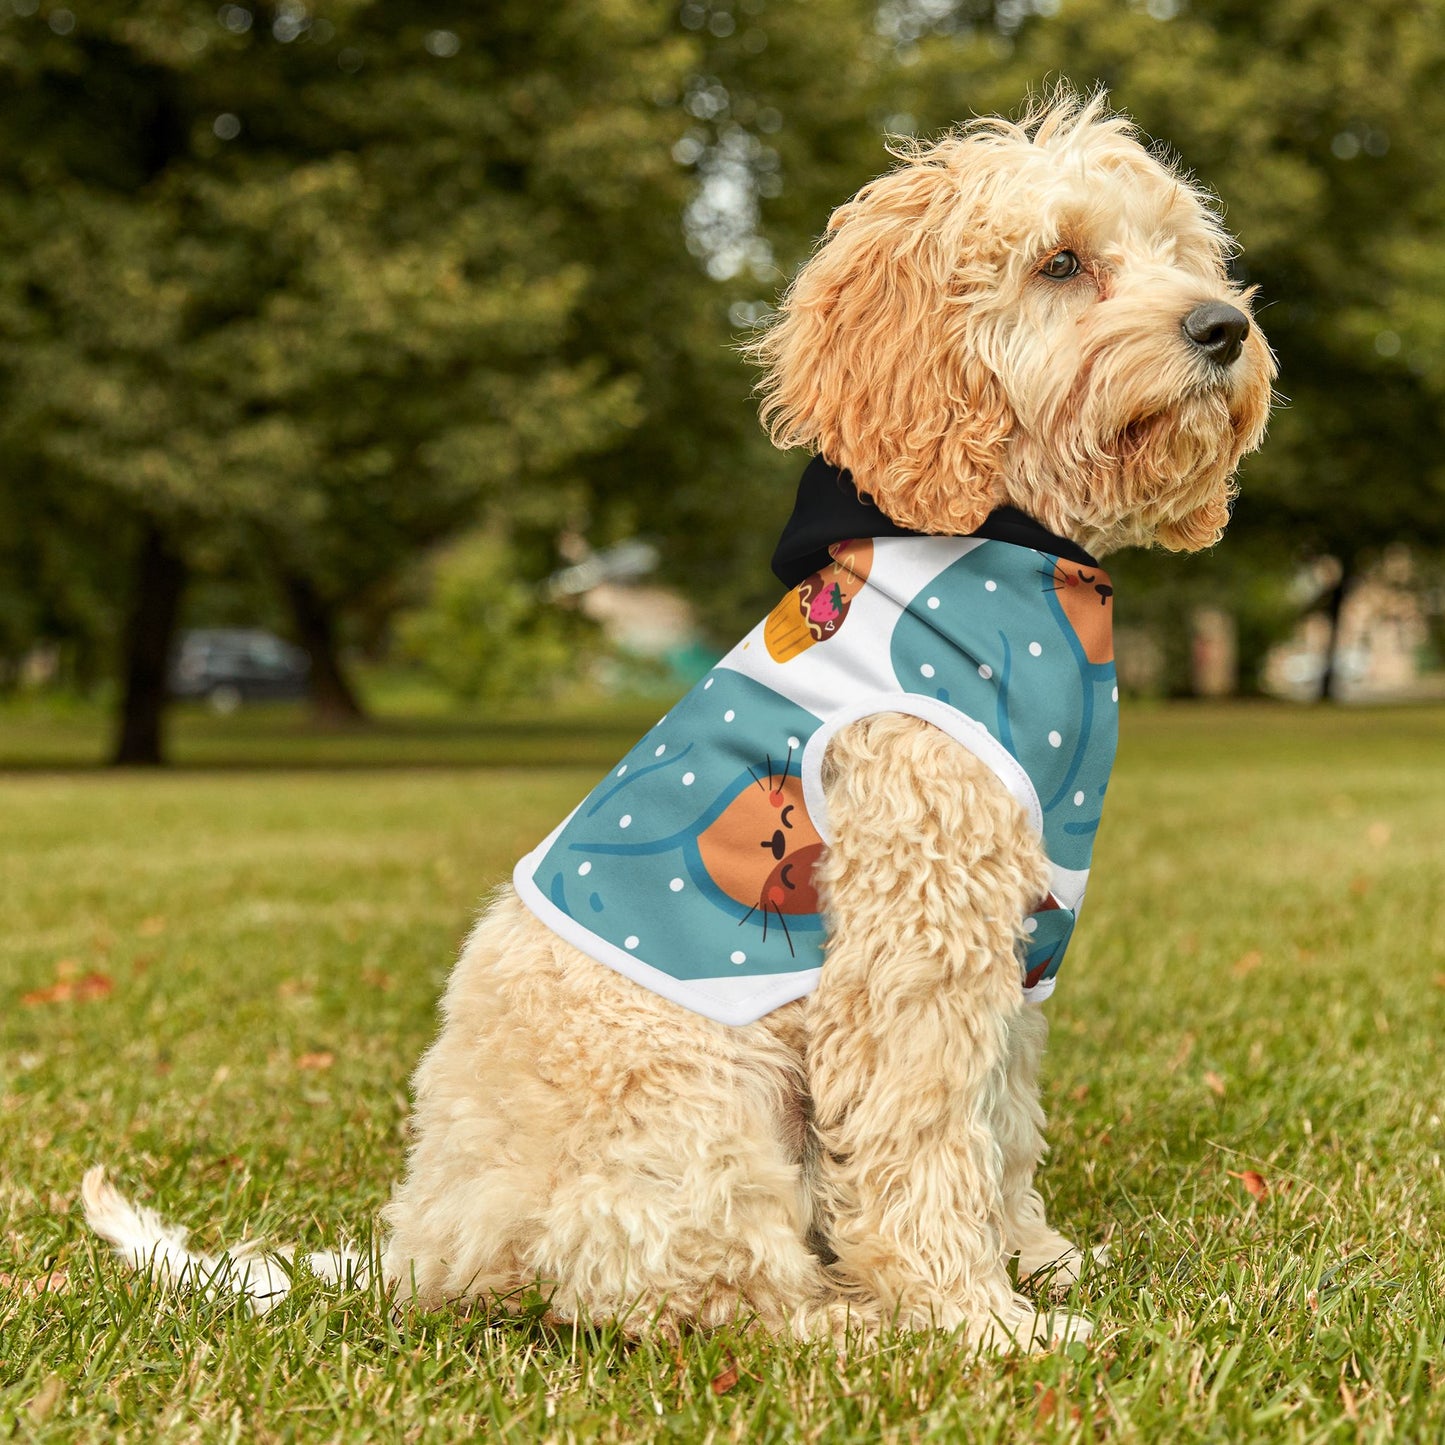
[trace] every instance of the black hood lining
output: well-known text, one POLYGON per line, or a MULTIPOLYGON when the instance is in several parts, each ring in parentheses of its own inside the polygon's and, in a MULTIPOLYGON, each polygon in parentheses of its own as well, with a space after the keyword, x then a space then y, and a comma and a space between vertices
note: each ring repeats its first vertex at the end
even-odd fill
MULTIPOLYGON (((810 462, 801 477, 792 515, 785 526, 772 560, 772 571, 789 589, 830 563, 829 546, 851 539, 933 535, 902 527, 888 518, 867 494, 859 491, 849 471, 835 467, 819 455, 810 462)), ((1100 565, 1093 556, 1072 540, 1052 533, 1027 514, 1008 505, 995 509, 972 536, 1010 543, 1052 555, 1092 568, 1100 565)))

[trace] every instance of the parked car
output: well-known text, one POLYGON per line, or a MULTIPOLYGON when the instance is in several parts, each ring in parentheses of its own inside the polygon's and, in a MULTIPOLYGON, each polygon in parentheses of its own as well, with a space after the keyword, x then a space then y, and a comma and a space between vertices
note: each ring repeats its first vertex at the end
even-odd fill
POLYGON ((245 702, 302 698, 307 692, 311 661, 303 650, 262 629, 196 629, 183 634, 170 670, 169 687, 173 697, 184 699, 204 699, 219 713, 233 712, 245 702))

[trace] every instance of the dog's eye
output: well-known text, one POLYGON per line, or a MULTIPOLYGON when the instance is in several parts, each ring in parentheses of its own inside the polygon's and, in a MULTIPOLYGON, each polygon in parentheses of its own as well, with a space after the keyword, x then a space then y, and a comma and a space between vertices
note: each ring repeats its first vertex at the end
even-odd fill
POLYGON ((1076 254, 1068 250, 1060 250, 1047 259, 1040 268, 1040 274, 1052 280, 1067 280, 1078 274, 1081 269, 1081 265, 1076 254))

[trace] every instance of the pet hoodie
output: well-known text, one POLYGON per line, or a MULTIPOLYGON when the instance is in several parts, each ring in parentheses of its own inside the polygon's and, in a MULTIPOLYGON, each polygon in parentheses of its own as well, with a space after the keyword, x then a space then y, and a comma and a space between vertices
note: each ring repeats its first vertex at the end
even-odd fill
POLYGON ((841 726, 881 711, 917 715, 950 735, 993 770, 1040 834, 1050 865, 1050 891, 1024 923, 1019 972, 1025 998, 1038 1002, 1050 994, 1082 900, 1117 737, 1117 690, 1112 647, 1112 585, 1088 553, 1010 508, 999 509, 970 537, 921 536, 900 528, 857 492, 849 476, 818 458, 808 469, 773 566, 791 589, 768 615, 653 727, 553 833, 516 865, 513 884, 525 904, 555 932, 594 958, 685 1007, 726 1024, 744 1025, 815 989, 824 960, 825 927, 810 874, 832 834, 820 774, 827 743, 841 726))

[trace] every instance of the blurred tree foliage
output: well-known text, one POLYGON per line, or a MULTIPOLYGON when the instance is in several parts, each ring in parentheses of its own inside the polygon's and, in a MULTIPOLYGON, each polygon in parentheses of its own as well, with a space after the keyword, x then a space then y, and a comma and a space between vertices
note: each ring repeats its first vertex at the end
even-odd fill
MULTIPOLYGON (((119 757, 159 758, 163 663, 188 576, 266 570, 338 713, 350 705, 335 638, 345 618, 385 616, 401 598, 400 578, 423 550, 479 522, 507 540, 521 582, 545 574, 564 526, 601 544, 640 530, 664 541, 664 566, 723 635, 754 615, 772 588, 765 565, 798 468, 766 447, 732 343, 766 308, 840 200, 886 165, 881 131, 932 131, 973 112, 1010 108, 1053 76, 1106 85, 1150 134, 1168 139, 1227 201, 1290 399, 1261 458, 1249 464, 1235 530, 1254 556, 1336 555, 1349 575, 1388 539, 1445 546, 1439 405, 1445 385, 1445 302, 1436 279, 1445 185, 1442 0, 782 0, 497 0, 450 15, 408 0, 206 5, 186 0, 0 1, 0 655, 15 656, 35 638, 69 639, 78 678, 118 673, 126 683, 119 757)), ((1274 624, 1276 592, 1252 614, 1249 583, 1220 558, 1118 560, 1123 596, 1181 615, 1189 596, 1233 602, 1261 647, 1274 624)))
POLYGON ((537 588, 517 572, 517 554, 506 538, 480 531, 467 534, 429 558, 425 600, 398 612, 395 624, 402 655, 419 665, 457 699, 470 703, 501 703, 511 699, 547 696, 574 678, 586 663, 599 657, 604 649, 596 627, 577 608, 564 608, 539 597, 537 588))
MULTIPOLYGON (((432 7, 403 3, 208 7, 171 0, 88 4, 81 12, 11 1, 0 15, 0 436, 6 459, 2 508, 20 523, 4 556, 6 599, 47 595, 46 578, 60 582, 46 616, 22 599, 0 609, 12 634, 59 618, 78 631, 100 621, 89 588, 106 579, 112 631, 127 630, 127 702, 117 754, 128 762, 159 758, 159 678, 187 571, 248 552, 264 554, 291 601, 303 642, 326 653, 337 613, 384 592, 420 548, 495 510, 519 531, 547 537, 588 504, 582 461, 644 426, 650 383, 723 338, 722 322, 700 337, 699 268, 681 245, 679 220, 691 183, 670 152, 684 127, 680 101, 699 50, 668 7, 645 0, 491 4, 441 30, 432 7), (72 539, 66 557, 33 554, 39 531, 72 539), (652 309, 659 344, 628 332, 652 309)), ((703 419, 721 405, 699 387, 690 402, 703 419)))

